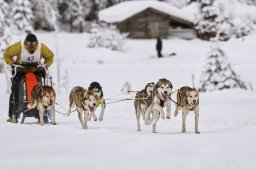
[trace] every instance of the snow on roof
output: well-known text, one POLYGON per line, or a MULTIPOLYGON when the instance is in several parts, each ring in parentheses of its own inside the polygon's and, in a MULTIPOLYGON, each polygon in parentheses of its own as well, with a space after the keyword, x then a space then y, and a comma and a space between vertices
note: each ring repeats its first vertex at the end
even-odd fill
POLYGON ((130 17, 136 14, 149 8, 152 8, 156 10, 160 11, 169 15, 177 17, 187 21, 193 23, 194 19, 193 19, 191 14, 183 10, 179 9, 164 2, 155 1, 149 0, 140 0, 138 1, 130 1, 122 2, 118 4, 105 9, 99 12, 99 19, 100 21, 104 21, 110 23, 121 22, 130 17))

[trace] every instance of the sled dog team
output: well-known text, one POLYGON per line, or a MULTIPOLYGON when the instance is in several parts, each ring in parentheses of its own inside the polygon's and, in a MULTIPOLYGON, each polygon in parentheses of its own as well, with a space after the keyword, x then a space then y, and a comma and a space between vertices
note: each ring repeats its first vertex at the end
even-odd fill
MULTIPOLYGON (((164 79, 160 79, 155 85, 153 82, 147 84, 142 91, 137 92, 134 103, 136 116, 137 120, 137 130, 139 131, 141 130, 140 125, 140 117, 141 115, 146 125, 153 123, 153 127, 152 132, 156 134, 156 124, 161 116, 162 119, 171 119, 171 98, 172 88, 173 88, 172 84, 169 80, 162 78, 164 79), (166 108, 166 113, 165 115, 164 108, 166 108)), ((182 108, 182 132, 185 133, 186 131, 186 117, 190 111, 194 111, 195 117, 195 133, 200 134, 198 127, 199 115, 199 95, 198 91, 194 88, 184 86, 177 90, 177 99, 176 106, 174 114, 175 118, 178 114, 178 110, 182 108)))
MULTIPOLYGON (((143 120, 146 125, 149 125, 153 123, 152 132, 156 134, 156 125, 160 117, 163 119, 168 118, 166 119, 171 119, 171 97, 173 85, 169 80, 163 78, 159 80, 156 84, 153 82, 147 84, 143 90, 137 92, 135 98, 134 103, 135 111, 137 122, 137 130, 141 131, 140 122, 140 118, 142 115, 143 120), (167 110, 165 114, 164 108, 167 110)), ((88 89, 84 89, 83 87, 77 86, 71 89, 69 97, 69 107, 68 111, 67 116, 70 116, 74 107, 78 114, 78 118, 83 129, 88 129, 87 121, 92 119, 97 122, 98 119, 95 113, 96 108, 100 105, 101 107, 101 112, 99 118, 102 122, 106 105, 101 85, 97 82, 93 82, 89 85, 88 89)), ((198 128, 199 114, 199 94, 197 90, 188 86, 184 86, 177 90, 176 106, 174 114, 175 118, 177 116, 180 109, 182 110, 182 132, 185 133, 186 131, 186 117, 190 111, 193 111, 195 115, 195 133, 198 134, 200 133, 198 128)), ((37 107, 39 110, 39 120, 41 125, 45 125, 44 124, 43 114, 46 108, 51 111, 52 117, 52 124, 56 124, 55 119, 55 93, 53 88, 47 86, 39 88, 35 86, 32 91, 30 107, 37 107)))

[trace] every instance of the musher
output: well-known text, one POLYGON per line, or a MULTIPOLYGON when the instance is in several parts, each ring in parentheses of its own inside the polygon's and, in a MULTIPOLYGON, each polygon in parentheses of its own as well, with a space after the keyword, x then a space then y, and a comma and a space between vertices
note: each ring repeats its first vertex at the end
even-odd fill
POLYGON ((19 95, 18 93, 19 83, 24 77, 26 73, 31 72, 35 73, 38 79, 45 78, 47 68, 51 66, 53 62, 54 55, 52 51, 44 44, 39 42, 34 34, 28 34, 23 42, 22 40, 10 46, 5 50, 3 58, 7 64, 11 66, 12 70, 12 79, 11 77, 12 84, 10 97, 9 101, 9 112, 7 122, 18 123, 17 118, 18 118, 17 111, 19 103, 19 95))

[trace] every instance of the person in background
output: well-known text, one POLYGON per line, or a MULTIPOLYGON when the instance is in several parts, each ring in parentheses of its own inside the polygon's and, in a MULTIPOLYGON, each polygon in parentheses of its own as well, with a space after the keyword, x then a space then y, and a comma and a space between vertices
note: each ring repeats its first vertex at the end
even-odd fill
POLYGON ((157 51, 158 58, 159 58, 163 57, 162 52, 161 54, 162 48, 162 41, 160 37, 157 37, 156 49, 157 51))
POLYGON ((12 84, 10 97, 9 110, 9 117, 7 120, 8 122, 17 123, 17 115, 13 114, 19 103, 18 98, 19 98, 18 93, 19 83, 22 78, 24 78, 25 74, 29 72, 33 72, 39 78, 45 77, 46 69, 51 66, 53 62, 54 55, 52 51, 44 44, 38 41, 36 35, 32 34, 28 34, 24 41, 19 41, 10 46, 5 50, 3 58, 7 64, 11 66, 12 70, 12 79, 11 77, 12 84), (43 58, 43 63, 42 61, 43 58))

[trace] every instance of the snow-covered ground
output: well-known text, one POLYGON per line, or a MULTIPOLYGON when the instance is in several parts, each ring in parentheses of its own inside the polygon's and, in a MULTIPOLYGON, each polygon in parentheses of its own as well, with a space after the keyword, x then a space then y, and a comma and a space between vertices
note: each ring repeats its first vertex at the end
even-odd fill
MULTIPOLYGON (((164 170, 174 169, 185 170, 251 170, 256 169, 256 91, 256 64, 255 35, 243 39, 231 40, 220 45, 227 54, 229 59, 232 63, 235 71, 246 81, 253 85, 254 91, 246 91, 238 89, 204 93, 200 93, 200 118, 199 127, 201 134, 197 136, 194 132, 194 116, 191 112, 187 119, 187 134, 181 134, 181 114, 176 118, 172 115, 171 120, 159 120, 157 127, 158 134, 151 133, 152 126, 146 126, 141 121, 142 129, 141 133, 136 131, 136 120, 132 101, 126 101, 107 105, 104 122, 89 122, 88 130, 81 129, 76 113, 74 113, 68 118, 57 113, 57 126, 47 125, 42 127, 36 123, 35 118, 27 119, 27 124, 12 124, 5 122, 7 117, 9 96, 6 92, 5 74, 0 74, 1 87, 0 92, 1 97, 0 108, 0 169, 6 170, 27 169, 47 170, 54 169, 68 170, 72 169, 109 170, 129 170, 133 169, 140 170, 144 169, 151 170, 159 169, 164 170)), ((100 48, 92 49, 86 47, 88 39, 88 34, 66 34, 38 33, 38 39, 48 45, 57 55, 53 66, 50 71, 56 84, 56 67, 57 59, 62 59, 61 68, 61 75, 68 71, 68 91, 62 88, 57 96, 57 102, 68 108, 68 93, 71 88, 78 85, 86 87, 93 81, 98 81, 103 87, 105 98, 119 94, 122 87, 128 80, 133 90, 141 90, 147 82, 156 81, 161 78, 168 78, 173 84, 175 89, 185 85, 192 86, 192 75, 195 74, 195 84, 197 85, 204 62, 211 43, 196 39, 189 41, 178 39, 163 40, 163 53, 168 54, 176 51, 176 56, 159 59, 155 57, 155 40, 128 40, 124 52, 115 52, 100 48)), ((116 97, 121 98, 133 96, 134 94, 116 97)), ((59 106, 56 110, 63 111, 59 106)), ((174 111, 174 105, 172 105, 172 114, 174 111)))

